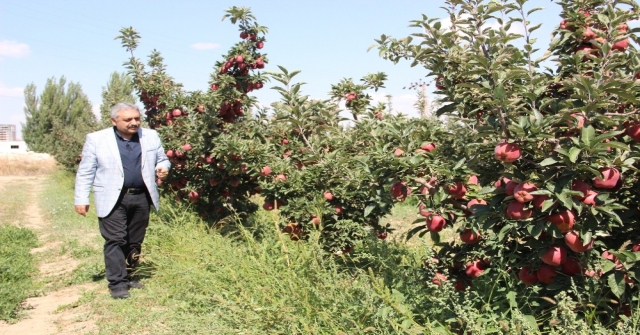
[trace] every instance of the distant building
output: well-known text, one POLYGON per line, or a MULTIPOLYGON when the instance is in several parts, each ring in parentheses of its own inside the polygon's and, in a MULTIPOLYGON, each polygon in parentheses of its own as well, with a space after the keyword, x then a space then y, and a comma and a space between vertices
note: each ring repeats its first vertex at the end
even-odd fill
POLYGON ((16 141, 16 127, 15 125, 5 124, 0 124, 0 141, 16 141))
POLYGON ((25 141, 0 141, 0 154, 13 153, 27 153, 29 150, 25 141))

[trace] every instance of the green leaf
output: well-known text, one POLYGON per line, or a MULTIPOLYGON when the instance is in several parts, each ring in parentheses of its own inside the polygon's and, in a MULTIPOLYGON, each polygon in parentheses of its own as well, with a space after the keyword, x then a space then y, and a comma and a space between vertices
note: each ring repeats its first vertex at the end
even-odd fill
POLYGON ((563 193, 557 194, 556 192, 556 196, 558 200, 562 202, 563 206, 567 208, 572 208, 573 203, 570 195, 565 194, 567 193, 563 193))
POLYGON ((625 284, 624 277, 623 273, 617 272, 616 272, 608 276, 608 284, 611 290, 611 292, 619 298, 624 294, 625 288, 625 284))
POLYGON ((421 225, 416 227, 415 227, 408 232, 406 238, 407 241, 413 237, 416 234, 423 230, 426 230, 426 226, 425 225, 421 225))
POLYGON ((494 98, 498 100, 504 100, 506 97, 506 93, 502 85, 503 84, 498 84, 494 90, 494 98))
POLYGON ((569 160, 573 163, 575 163, 576 162, 581 151, 579 148, 575 147, 571 147, 569 151, 569 160))
POLYGON ((446 105, 445 105, 440 108, 436 111, 436 115, 439 116, 443 115, 444 114, 449 114, 455 111, 456 109, 456 104, 451 103, 446 105))
POLYGON ((549 166, 558 163, 558 162, 555 158, 549 157, 540 162, 539 164, 544 167, 545 166, 549 166))
POLYGON ((594 142, 595 136, 595 129, 591 126, 587 126, 589 127, 583 127, 581 133, 581 139, 582 141, 585 145, 590 147, 592 145, 590 144, 594 142))
POLYGON ((623 143, 615 141, 611 141, 606 143, 607 146, 625 151, 627 151, 629 150, 629 146, 623 143))
POLYGON ((466 159, 467 158, 462 158, 462 159, 458 161, 458 162, 453 168, 454 171, 457 170, 465 163, 466 159))
POLYGON ((439 233, 431 231, 430 232, 430 236, 434 244, 440 244, 440 237, 439 233))
POLYGON ((364 217, 367 217, 371 212, 371 211, 377 207, 377 204, 374 203, 372 204, 367 205, 364 211, 364 217))

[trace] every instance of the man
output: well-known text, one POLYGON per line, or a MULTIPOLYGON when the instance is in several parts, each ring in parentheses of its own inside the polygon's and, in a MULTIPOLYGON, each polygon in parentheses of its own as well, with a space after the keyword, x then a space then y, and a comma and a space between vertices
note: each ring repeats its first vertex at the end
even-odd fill
POLYGON ((156 131, 140 127, 140 112, 136 105, 122 102, 112 107, 110 116, 113 127, 88 134, 84 145, 75 183, 75 211, 84 217, 89 209, 89 195, 92 186, 101 235, 105 239, 104 256, 107 280, 111 295, 115 299, 129 298, 129 288, 141 288, 141 284, 131 279, 127 267, 133 268, 137 266, 142 244, 148 224, 151 203, 157 211, 159 207, 159 194, 156 184, 156 177, 161 180, 165 179, 171 166, 165 153, 160 139, 156 131))

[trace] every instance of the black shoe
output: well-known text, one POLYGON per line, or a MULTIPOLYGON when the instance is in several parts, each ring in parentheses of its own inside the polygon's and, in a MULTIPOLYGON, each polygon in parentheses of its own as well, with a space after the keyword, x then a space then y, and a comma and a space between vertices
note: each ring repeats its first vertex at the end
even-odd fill
POLYGON ((140 289, 144 288, 144 285, 138 281, 130 280, 128 283, 128 288, 133 289, 140 289))
POLYGON ((129 296, 128 287, 117 287, 115 288, 111 288, 110 291, 112 298, 117 299, 124 299, 129 298, 129 296))

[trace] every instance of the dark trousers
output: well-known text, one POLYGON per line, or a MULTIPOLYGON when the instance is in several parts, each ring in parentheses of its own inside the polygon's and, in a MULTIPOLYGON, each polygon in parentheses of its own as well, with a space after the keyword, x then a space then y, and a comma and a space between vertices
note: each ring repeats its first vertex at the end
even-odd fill
POLYGON ((141 250, 141 245, 144 239, 149 220, 150 204, 150 200, 146 192, 138 194, 123 194, 112 211, 108 216, 99 219, 99 226, 101 234, 105 241, 104 248, 104 255, 106 274, 109 288, 127 287, 129 279, 127 266, 131 269, 138 265, 139 257, 141 250))

